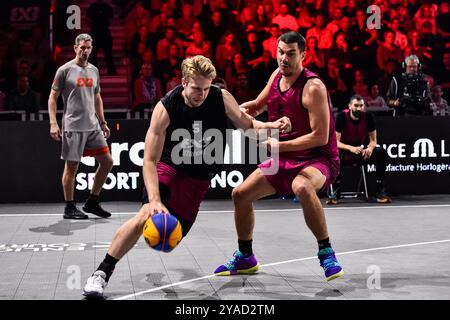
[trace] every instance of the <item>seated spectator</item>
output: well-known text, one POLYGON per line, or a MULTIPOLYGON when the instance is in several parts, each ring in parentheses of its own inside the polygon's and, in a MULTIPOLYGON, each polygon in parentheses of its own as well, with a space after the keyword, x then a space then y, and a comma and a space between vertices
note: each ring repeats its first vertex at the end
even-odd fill
POLYGON ((143 64, 150 64, 154 65, 155 63, 155 59, 153 51, 150 49, 146 49, 145 45, 143 43, 139 43, 141 44, 138 44, 138 56, 136 57, 130 57, 131 81, 130 79, 131 92, 134 92, 134 85, 135 79, 136 79, 141 76, 140 75, 141 68, 143 64))
POLYGON ((134 33, 131 39, 130 48, 130 57, 135 58, 142 54, 143 53, 139 54, 139 52, 148 48, 154 50, 156 46, 156 39, 155 35, 149 32, 148 29, 147 25, 141 25, 138 30, 138 31, 134 33), (144 47, 144 49, 142 49, 142 44, 144 47), (141 46, 141 48, 138 47, 141 46))
POLYGON ((216 52, 216 49, 222 39, 224 34, 227 29, 226 27, 226 23, 225 19, 223 19, 221 11, 215 11, 212 13, 208 12, 209 5, 204 5, 203 7, 202 14, 199 19, 202 24, 202 29, 204 30, 206 38, 211 42, 213 52, 216 52))
POLYGON ((401 49, 394 45, 394 33, 391 29, 384 32, 384 42, 378 47, 377 52, 377 64, 379 68, 384 71, 386 68, 386 62, 391 59, 398 63, 402 63, 402 54, 401 49))
POLYGON ((354 73, 354 83, 352 88, 354 93, 355 94, 361 96, 366 100, 369 95, 368 88, 368 86, 365 81, 364 76, 361 70, 355 70, 354 73))
POLYGON ((436 82, 436 83, 440 85, 443 91, 443 95, 446 99, 450 99, 450 77, 448 76, 450 73, 450 50, 448 49, 446 50, 442 56, 441 60, 439 64, 439 68, 436 69, 433 74, 436 82))
MULTIPOLYGON (((376 167, 376 181, 377 189, 376 198, 378 203, 388 203, 392 200, 387 196, 385 188, 385 177, 387 154, 385 150, 381 147, 377 147, 377 133, 375 120, 372 114, 365 111, 365 106, 363 97, 354 94, 351 98, 347 109, 337 115, 335 124, 336 130, 336 135, 339 151, 339 155, 341 163, 341 168, 348 165, 359 164, 365 165, 369 163, 374 163, 376 167)), ((334 184, 334 191, 327 203, 328 204, 337 204, 340 197, 340 189, 342 178, 340 174, 334 184)))
POLYGON ((394 33, 394 45, 398 47, 403 51, 407 48, 408 44, 408 39, 406 35, 402 33, 399 29, 400 25, 399 19, 395 17, 389 25, 392 30, 394 33))
POLYGON ((450 10, 448 1, 444 1, 439 4, 439 12, 436 18, 437 33, 440 34, 443 38, 448 37, 450 36, 450 10))
POLYGON ((161 11, 165 11, 168 16, 179 17, 180 15, 179 8, 180 10, 179 2, 181 1, 175 0, 166 0, 168 1, 164 1, 161 7, 161 11))
POLYGON ((45 72, 44 67, 44 62, 41 57, 33 53, 33 45, 31 41, 27 40, 21 43, 21 55, 18 59, 19 63, 24 60, 28 62, 29 66, 29 74, 28 74, 30 82, 33 87, 34 88, 39 91, 44 89, 43 86, 44 85, 43 80, 45 78, 44 73, 45 72))
POLYGON ((135 80, 134 91, 135 96, 135 100, 133 104, 133 111, 141 111, 144 109, 152 109, 160 99, 162 96, 161 86, 159 80, 153 76, 153 68, 151 64, 143 64, 141 68, 141 72, 139 78, 135 80))
POLYGON ((348 44, 350 48, 351 61, 354 67, 365 70, 369 74, 375 74, 378 70, 377 65, 373 63, 376 59, 376 54, 378 43, 377 29, 368 29, 366 25, 366 19, 365 12, 359 9, 356 11, 355 24, 351 31, 351 36, 348 44))
POLYGON ((273 59, 271 53, 265 49, 262 54, 260 62, 256 66, 256 67, 250 70, 249 79, 249 85, 250 89, 259 92, 263 89, 274 70, 278 67, 276 60, 277 59, 273 59))
POLYGON ((379 86, 377 84, 373 84, 371 87, 370 95, 366 101, 366 103, 368 108, 373 108, 386 109, 388 108, 386 103, 384 99, 380 94, 379 90, 379 86))
POLYGON ((274 2, 272 1, 265 1, 264 3, 264 7, 265 13, 271 22, 274 16, 274 2))
MULTIPOLYGON (((195 20, 193 24, 189 34, 186 39, 187 42, 193 42, 194 40, 193 36, 194 36, 195 33, 200 32, 204 33, 202 29, 201 25, 199 21, 195 20)), ((205 35, 204 36, 205 38, 205 35)))
POLYGON ((264 34, 269 34, 269 29, 270 21, 266 13, 265 14, 264 5, 261 3, 257 5, 254 16, 252 20, 252 22, 255 28, 255 30, 261 38, 264 34))
POLYGON ((346 16, 351 17, 355 16, 355 13, 357 9, 356 6, 356 1, 354 0, 348 0, 342 10, 343 11, 343 15, 346 16))
POLYGON ((278 25, 276 24, 271 24, 269 27, 270 37, 267 39, 263 41, 263 50, 268 51, 271 53, 273 59, 277 59, 277 54, 278 38, 280 35, 280 30, 278 25))
POLYGON ((228 64, 231 64, 232 58, 236 52, 240 52, 240 47, 233 33, 228 30, 224 35, 220 44, 217 46, 215 58, 216 62, 216 67, 220 72, 224 72, 228 64))
POLYGON ((331 56, 328 60, 325 71, 322 77, 326 85, 329 92, 333 107, 340 111, 345 108, 346 100, 348 99, 347 94, 348 90, 346 85, 342 79, 340 75, 340 71, 338 65, 337 59, 331 56))
POLYGON ((167 24, 167 20, 168 16, 164 12, 160 12, 160 13, 156 15, 151 19, 149 31, 150 31, 158 35, 164 33, 164 31, 168 25, 167 24))
POLYGON ((208 58, 212 61, 214 61, 215 57, 213 55, 212 45, 211 45, 210 41, 204 41, 203 44, 203 55, 208 58))
POLYGON ((400 5, 397 9, 397 14, 396 18, 399 19, 399 26, 400 30, 403 30, 407 35, 412 29, 412 24, 411 19, 409 15, 406 7, 402 5, 400 5))
POLYGON ((307 39, 314 36, 315 37, 319 40, 318 44, 318 48, 324 50, 324 49, 328 49, 332 46, 333 42, 333 36, 332 32, 328 29, 324 27, 324 17, 321 13, 315 17, 314 22, 314 27, 309 29, 308 30, 306 34, 307 39))
POLYGON ((225 79, 230 92, 234 92, 238 85, 238 74, 249 74, 249 69, 246 60, 242 54, 237 51, 233 56, 231 62, 226 66, 225 73, 225 79))
POLYGON ((246 38, 242 43, 242 53, 245 58, 246 58, 248 65, 252 68, 256 67, 257 64, 261 61, 261 57, 263 49, 263 48, 259 40, 256 32, 254 31, 250 31, 249 33, 248 31, 246 38))
POLYGON ((392 79, 395 74, 397 70, 397 62, 391 59, 386 62, 386 66, 384 71, 381 76, 378 80, 377 83, 379 87, 380 94, 384 97, 386 96, 389 87, 392 79))
POLYGON ((50 50, 49 41, 45 34, 44 33, 43 26, 39 25, 32 29, 31 40, 30 40, 32 44, 34 54, 38 56, 40 56, 43 61, 47 61, 49 58, 51 54, 50 50))
POLYGON ((175 23, 177 27, 177 29, 181 34, 184 39, 191 33, 191 29, 196 19, 193 15, 193 9, 192 5, 185 3, 184 3, 182 7, 182 17, 178 18, 175 23))
POLYGON ((449 116, 450 114, 450 108, 446 100, 442 97, 443 93, 442 88, 438 85, 434 86, 431 90, 431 105, 430 107, 433 113, 433 116, 449 116))
POLYGON ((247 73, 243 72, 238 72, 237 77, 235 88, 233 91, 233 94, 238 104, 241 104, 247 101, 249 101, 255 98, 256 94, 256 93, 249 89, 248 77, 247 73))
POLYGON ((280 2, 279 6, 278 15, 277 15, 272 19, 272 23, 278 24, 280 30, 288 30, 297 31, 299 27, 297 21, 293 15, 289 14, 289 10, 288 3, 283 1, 284 2, 280 2))
POLYGON ((252 11, 250 7, 249 6, 245 6, 241 11, 239 15, 239 19, 242 26, 243 24, 243 26, 252 21, 252 11))
POLYGON ((39 93, 36 92, 30 88, 29 80, 28 76, 22 75, 24 76, 20 76, 17 82, 17 88, 12 90, 6 97, 6 110, 22 111, 26 111, 27 114, 32 113, 37 113, 40 107, 39 105, 40 97, 39 93))
POLYGON ((297 21, 298 26, 298 30, 301 34, 305 34, 307 30, 311 28, 313 25, 314 20, 312 16, 311 17, 309 13, 306 6, 304 5, 299 7, 298 12, 299 10, 297 21))
POLYGON ((179 48, 178 53, 178 57, 181 58, 183 57, 183 43, 180 39, 176 37, 177 32, 175 28, 170 26, 168 26, 165 31, 165 35, 163 39, 159 40, 157 43, 157 49, 156 56, 158 61, 161 61, 168 58, 169 56, 169 50, 170 44, 175 43, 178 47, 179 48))
POLYGON ((333 13, 332 17, 332 21, 329 22, 326 27, 331 33, 333 35, 339 30, 340 26, 340 21, 342 17, 342 12, 341 8, 336 7, 332 12, 333 13))
POLYGON ((303 66, 316 73, 318 73, 320 69, 324 68, 325 64, 324 54, 323 54, 322 50, 318 48, 318 39, 314 35, 306 39, 306 53, 305 58, 303 61, 303 66))
POLYGON ((213 79, 212 84, 217 86, 222 89, 228 90, 227 87, 226 81, 223 78, 219 77, 215 77, 217 78, 213 79))
POLYGON ((334 41, 333 45, 328 52, 328 56, 331 57, 336 58, 338 63, 338 67, 340 71, 340 75, 343 80, 347 86, 350 86, 353 76, 353 67, 352 62, 350 59, 351 55, 350 47, 346 41, 344 33, 341 31, 337 31, 334 36, 334 41))
POLYGON ((177 86, 181 84, 181 80, 182 74, 180 69, 176 69, 175 71, 174 69, 174 76, 170 79, 167 81, 166 88, 166 93, 170 91, 176 87, 177 86))
POLYGON ((339 29, 338 31, 342 32, 344 34, 347 44, 353 35, 351 35, 351 20, 348 16, 344 16, 340 19, 339 24, 339 29))
POLYGON ((158 62, 157 67, 156 73, 161 82, 162 89, 166 87, 167 82, 175 76, 175 70, 180 69, 181 67, 182 59, 180 58, 178 53, 180 49, 177 44, 173 43, 169 45, 169 58, 165 59, 158 62))
POLYGON ((193 41, 186 49, 185 53, 185 57, 191 57, 197 55, 204 55, 204 36, 203 32, 199 31, 197 31, 193 33, 193 41))
MULTIPOLYGON (((145 17, 149 18, 150 14, 148 10, 144 8, 141 2, 137 2, 131 10, 127 15, 125 19, 125 29, 127 37, 127 44, 130 43, 131 39, 135 32, 137 32, 139 29, 141 21, 141 18, 145 17)), ((150 30, 153 31, 155 30, 150 30)))
POLYGON ((339 67, 343 69, 348 69, 352 68, 352 65, 350 61, 350 52, 349 47, 346 41, 344 33, 340 31, 339 31, 335 33, 334 37, 334 41, 332 46, 329 51, 329 56, 336 58, 338 62, 339 67))
POLYGON ((327 9, 328 4, 326 0, 305 0, 305 4, 308 10, 311 17, 315 17, 320 14, 328 14, 328 7, 327 9))
POLYGON ((405 50, 404 55, 406 56, 414 54, 415 55, 421 60, 419 61, 430 61, 432 60, 431 49, 430 47, 423 46, 421 43, 421 34, 417 31, 412 31, 410 34, 410 44, 405 50))
POLYGON ((437 9, 438 11, 437 5, 433 4, 422 4, 422 5, 419 9, 414 16, 414 22, 416 26, 416 30, 420 30, 423 28, 423 24, 427 22, 431 24, 432 28, 432 33, 436 35, 436 19, 437 9))

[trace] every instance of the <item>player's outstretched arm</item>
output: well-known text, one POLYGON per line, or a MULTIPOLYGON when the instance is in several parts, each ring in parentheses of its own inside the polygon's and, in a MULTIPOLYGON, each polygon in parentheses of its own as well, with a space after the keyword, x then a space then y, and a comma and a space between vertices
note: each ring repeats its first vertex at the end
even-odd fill
POLYGON ((246 113, 253 117, 255 117, 265 111, 267 107, 267 101, 270 89, 270 88, 277 73, 278 71, 278 67, 272 74, 263 90, 260 93, 256 98, 256 99, 246 102, 240 105, 240 108, 246 113))
POLYGON ((263 122, 256 120, 252 117, 241 110, 233 96, 226 90, 222 89, 222 92, 224 100, 226 114, 236 127, 242 129, 246 130, 251 128, 256 129, 257 132, 260 129, 277 129, 283 132, 287 132, 291 129, 291 125, 290 121, 287 117, 283 117, 273 122, 263 122))
POLYGON ((160 160, 164 145, 167 127, 169 126, 170 120, 168 113, 160 101, 158 102, 153 111, 149 128, 146 135, 144 150, 143 173, 143 177, 149 200, 149 214, 153 214, 157 212, 168 212, 167 208, 162 204, 159 191, 159 184, 156 166, 158 161, 160 160))
POLYGON ((308 110, 311 132, 307 134, 292 140, 284 141, 279 143, 279 151, 281 152, 296 151, 314 148, 322 146, 328 143, 330 116, 329 106, 328 104, 326 86, 318 79, 310 79, 306 84, 303 91, 302 102, 304 107, 308 110))

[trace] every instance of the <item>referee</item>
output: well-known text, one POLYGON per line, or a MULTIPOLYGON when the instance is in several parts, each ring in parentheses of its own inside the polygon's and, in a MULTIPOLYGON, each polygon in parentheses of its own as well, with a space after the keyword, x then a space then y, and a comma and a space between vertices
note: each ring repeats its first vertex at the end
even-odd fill
POLYGON ((65 166, 62 178, 62 183, 66 205, 64 211, 64 219, 85 219, 89 217, 77 208, 74 199, 74 188, 75 178, 79 165, 82 156, 93 156, 99 164, 96 172, 93 186, 89 197, 83 207, 83 211, 105 218, 111 215, 100 206, 99 195, 103 185, 112 167, 113 161, 106 140, 111 134, 104 117, 102 99, 100 94, 99 75, 98 69, 87 61, 92 51, 92 37, 87 34, 81 34, 76 37, 74 48, 76 55, 74 59, 61 66, 57 71, 50 92, 48 104, 50 123, 50 135, 54 140, 62 141, 61 159, 65 160, 65 166), (56 119, 57 99, 61 93, 64 106, 61 130, 56 119))

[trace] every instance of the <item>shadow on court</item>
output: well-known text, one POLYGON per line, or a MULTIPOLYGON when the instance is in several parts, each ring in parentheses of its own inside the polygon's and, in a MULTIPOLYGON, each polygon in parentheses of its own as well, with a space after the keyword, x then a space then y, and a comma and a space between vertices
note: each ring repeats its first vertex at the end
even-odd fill
POLYGON ((74 221, 62 219, 56 223, 52 224, 48 226, 43 226, 39 227, 29 228, 29 231, 39 233, 49 233, 56 236, 67 236, 75 234, 71 231, 86 229, 93 225, 98 224, 102 224, 109 223, 105 219, 99 218, 92 218, 92 219, 81 221, 74 221))

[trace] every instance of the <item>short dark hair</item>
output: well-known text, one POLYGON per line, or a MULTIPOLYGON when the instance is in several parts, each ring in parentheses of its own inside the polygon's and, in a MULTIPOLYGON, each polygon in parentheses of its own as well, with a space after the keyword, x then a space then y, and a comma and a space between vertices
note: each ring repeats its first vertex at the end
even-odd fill
POLYGON ((300 53, 305 51, 306 42, 304 37, 299 33, 295 31, 288 31, 284 33, 278 38, 278 42, 282 41, 288 44, 293 43, 297 43, 299 48, 300 53))
POLYGON ((364 99, 361 95, 355 94, 353 95, 352 95, 349 101, 349 104, 351 104, 353 100, 363 100, 364 102, 364 99))

